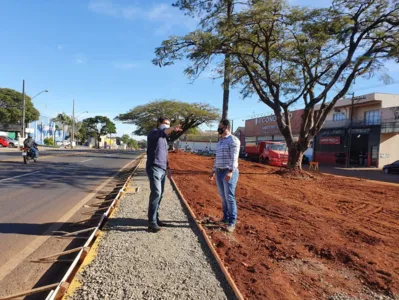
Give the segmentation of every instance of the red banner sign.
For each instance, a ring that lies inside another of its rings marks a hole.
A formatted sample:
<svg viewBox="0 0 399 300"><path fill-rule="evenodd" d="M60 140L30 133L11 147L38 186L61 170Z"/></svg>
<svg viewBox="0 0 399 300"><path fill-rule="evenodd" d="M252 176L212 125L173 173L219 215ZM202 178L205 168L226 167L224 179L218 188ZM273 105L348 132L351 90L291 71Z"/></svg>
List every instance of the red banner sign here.
<svg viewBox="0 0 399 300"><path fill-rule="evenodd" d="M335 144L333 145L337 144L340 144L341 142L341 138L339 137L321 137L319 141L319 144L331 144L329 145Z"/></svg>

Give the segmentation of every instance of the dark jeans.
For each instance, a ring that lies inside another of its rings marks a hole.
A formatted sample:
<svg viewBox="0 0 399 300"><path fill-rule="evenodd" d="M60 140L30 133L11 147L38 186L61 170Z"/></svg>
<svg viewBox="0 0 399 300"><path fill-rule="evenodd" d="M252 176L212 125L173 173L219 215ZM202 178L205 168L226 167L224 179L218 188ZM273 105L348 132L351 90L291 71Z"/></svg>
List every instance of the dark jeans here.
<svg viewBox="0 0 399 300"><path fill-rule="evenodd" d="M150 183L150 190L151 190L149 199L148 216L148 221L153 224L157 224L158 212L159 207L161 202L164 191L165 182L166 176L166 171L161 168L157 166L153 165L154 166L146 166L146 170Z"/></svg>
<svg viewBox="0 0 399 300"><path fill-rule="evenodd" d="M36 148L32 147L30 149L32 152L34 158L38 158L38 150Z"/></svg>

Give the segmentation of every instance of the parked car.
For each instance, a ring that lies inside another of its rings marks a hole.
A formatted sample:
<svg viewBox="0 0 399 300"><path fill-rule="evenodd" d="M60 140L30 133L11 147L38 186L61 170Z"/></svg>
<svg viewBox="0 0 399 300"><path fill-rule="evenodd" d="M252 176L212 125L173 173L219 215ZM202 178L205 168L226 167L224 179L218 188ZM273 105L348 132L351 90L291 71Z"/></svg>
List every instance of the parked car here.
<svg viewBox="0 0 399 300"><path fill-rule="evenodd" d="M1 138L0 136L0 147L10 147L10 143L8 138L2 136Z"/></svg>
<svg viewBox="0 0 399 300"><path fill-rule="evenodd" d="M9 143L9 147L12 148L18 148L19 146L19 141L9 138L8 139Z"/></svg>
<svg viewBox="0 0 399 300"><path fill-rule="evenodd" d="M395 173L399 173L399 160L397 161L396 161L390 164L384 166L383 168L383 172L386 174Z"/></svg>

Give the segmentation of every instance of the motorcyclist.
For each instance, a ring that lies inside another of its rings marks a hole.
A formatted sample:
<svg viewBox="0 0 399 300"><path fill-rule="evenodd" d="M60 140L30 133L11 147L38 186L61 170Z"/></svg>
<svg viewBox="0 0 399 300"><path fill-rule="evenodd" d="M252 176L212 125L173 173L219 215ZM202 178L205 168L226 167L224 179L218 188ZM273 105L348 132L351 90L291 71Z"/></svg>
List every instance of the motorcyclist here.
<svg viewBox="0 0 399 300"><path fill-rule="evenodd" d="M34 159L37 159L38 157L38 147L37 143L33 140L32 136L29 134L27 139L24 140L24 147L28 148L32 151Z"/></svg>

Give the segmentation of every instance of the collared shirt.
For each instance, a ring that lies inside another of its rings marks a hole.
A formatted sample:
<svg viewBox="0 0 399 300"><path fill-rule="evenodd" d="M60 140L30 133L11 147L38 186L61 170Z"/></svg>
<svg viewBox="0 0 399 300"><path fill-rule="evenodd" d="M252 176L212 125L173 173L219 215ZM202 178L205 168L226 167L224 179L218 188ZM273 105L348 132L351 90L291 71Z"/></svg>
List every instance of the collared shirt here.
<svg viewBox="0 0 399 300"><path fill-rule="evenodd" d="M165 129L153 129L147 137L147 166L151 166L155 165L165 170L167 169L168 161L168 147L167 136L165 133Z"/></svg>
<svg viewBox="0 0 399 300"><path fill-rule="evenodd" d="M240 142L238 138L231 134L227 135L227 136L220 139L216 146L216 157L214 165L214 172L217 169L227 169L232 170L238 167L238 161L240 146Z"/></svg>

